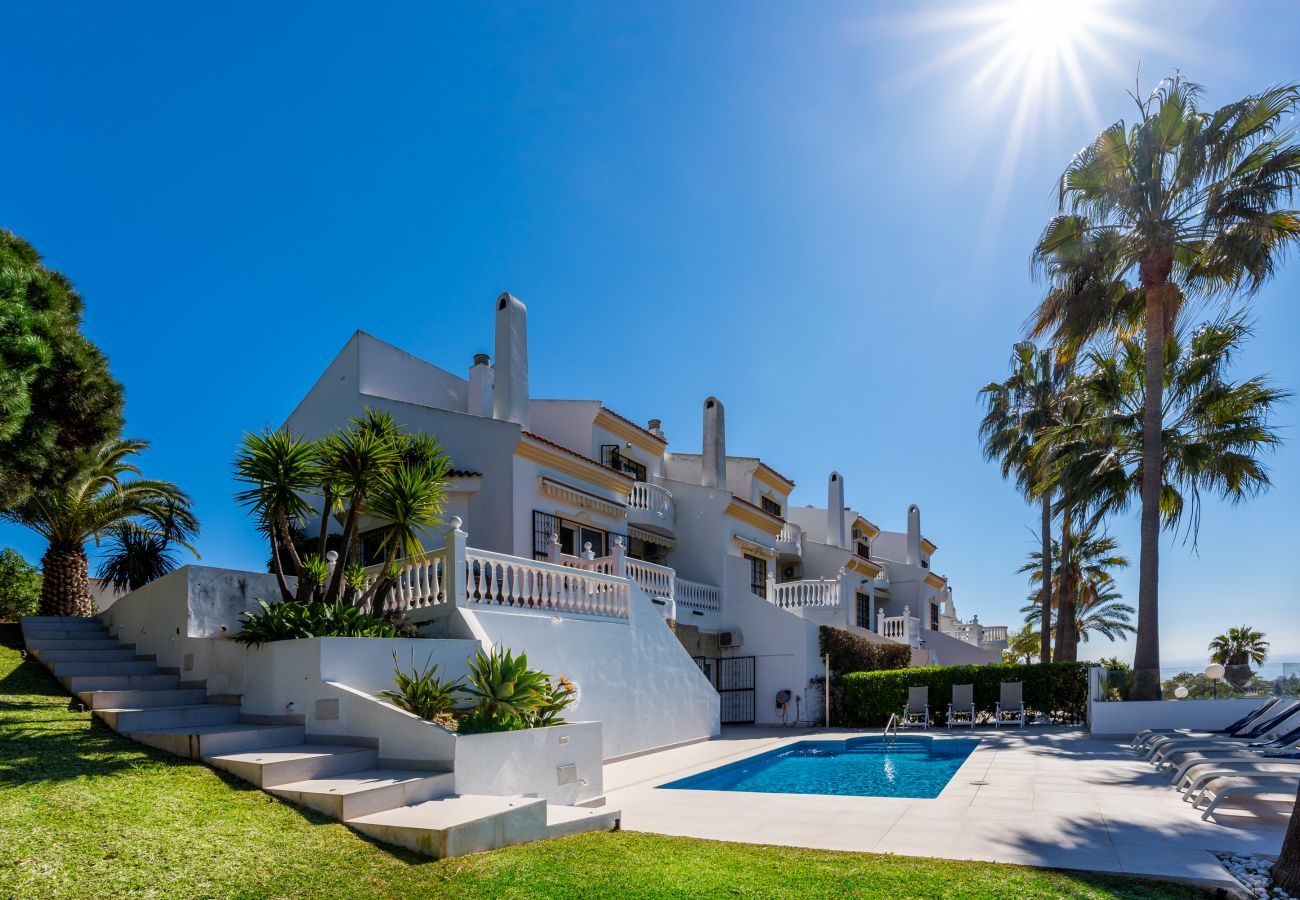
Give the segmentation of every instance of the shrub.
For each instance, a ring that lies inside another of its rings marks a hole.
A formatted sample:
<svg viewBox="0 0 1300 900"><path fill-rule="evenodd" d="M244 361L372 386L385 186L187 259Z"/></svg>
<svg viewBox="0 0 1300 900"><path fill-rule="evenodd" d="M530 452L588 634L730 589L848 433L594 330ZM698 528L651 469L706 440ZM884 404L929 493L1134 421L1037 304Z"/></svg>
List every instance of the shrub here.
<svg viewBox="0 0 1300 900"><path fill-rule="evenodd" d="M526 653L515 657L511 651L494 646L488 654L480 650L470 665L471 671L465 691L476 699L476 707L459 721L458 730L462 735L565 724L559 714L576 700L576 686L562 674L554 684L546 673L528 668Z"/></svg>
<svg viewBox="0 0 1300 900"><path fill-rule="evenodd" d="M856 673L845 675L843 699L839 709L832 708L836 724L861 727L886 725L890 715L902 712L910 686L928 686L930 710L935 722L944 725L953 684L973 684L977 712L992 715L999 698L1001 682L1023 682L1023 699L1028 711L1048 715L1054 723L1076 723L1082 721L1086 713L1089 663L1055 662L1044 665L1006 664L979 666L945 666Z"/></svg>
<svg viewBox="0 0 1300 900"><path fill-rule="evenodd" d="M564 675L560 675L557 681L546 688L542 700L534 712L532 724L536 727L565 724L559 714L576 700L576 685L569 681Z"/></svg>
<svg viewBox="0 0 1300 900"><path fill-rule="evenodd" d="M911 660L911 646L895 642L885 643L874 643L842 629L823 625L819 631L819 643L821 655L830 655L830 667L833 678L850 673L906 668Z"/></svg>
<svg viewBox="0 0 1300 900"><path fill-rule="evenodd" d="M399 666L395 650L393 656L396 691L381 691L380 695L399 707L424 719L449 727L455 726L450 713L462 688L462 680L442 681L436 677L437 665L431 664L432 652L427 660L423 670L417 670L412 662L410 672L404 672Z"/></svg>
<svg viewBox="0 0 1300 900"><path fill-rule="evenodd" d="M233 639L244 644L257 645L269 642L317 637L372 637L391 638L397 636L397 628L380 618L369 614L340 600L332 604L320 602L309 603L283 602L270 606L263 600L258 600L260 611L243 613L240 632Z"/></svg>
<svg viewBox="0 0 1300 900"><path fill-rule="evenodd" d="M15 620L22 616L35 614L39 604L42 582L41 570L26 561L22 555L12 548L0 549L0 621Z"/></svg>

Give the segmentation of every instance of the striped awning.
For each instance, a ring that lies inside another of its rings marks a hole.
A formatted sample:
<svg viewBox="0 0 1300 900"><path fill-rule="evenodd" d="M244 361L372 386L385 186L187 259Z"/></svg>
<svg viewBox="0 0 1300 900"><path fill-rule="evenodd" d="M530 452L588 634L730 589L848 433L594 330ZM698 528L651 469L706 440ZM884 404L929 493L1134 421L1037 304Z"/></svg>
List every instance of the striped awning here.
<svg viewBox="0 0 1300 900"><path fill-rule="evenodd" d="M658 545L668 550L675 549L675 541L674 539L632 526L628 526L629 537L635 537L647 543Z"/></svg>
<svg viewBox="0 0 1300 900"><path fill-rule="evenodd" d="M732 540L742 551L745 551L766 557L773 558L777 556L777 552L775 548L767 546L748 538L733 533Z"/></svg>

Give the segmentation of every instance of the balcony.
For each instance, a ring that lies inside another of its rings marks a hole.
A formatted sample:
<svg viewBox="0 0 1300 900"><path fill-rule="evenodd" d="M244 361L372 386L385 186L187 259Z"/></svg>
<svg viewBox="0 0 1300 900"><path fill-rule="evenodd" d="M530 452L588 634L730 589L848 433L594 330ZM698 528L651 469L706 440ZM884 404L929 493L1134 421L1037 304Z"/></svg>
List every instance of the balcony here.
<svg viewBox="0 0 1300 900"><path fill-rule="evenodd" d="M803 532L800 527L787 521L782 527L776 539L776 551L783 556L794 556L798 557L802 555L802 542Z"/></svg>
<svg viewBox="0 0 1300 900"><path fill-rule="evenodd" d="M822 578L776 583L773 579L768 581L767 599L780 608L793 610L810 607L838 607L841 603L839 579L828 579Z"/></svg>
<svg viewBox="0 0 1300 900"><path fill-rule="evenodd" d="M673 533L675 521L675 505L671 492L663 488L648 482L637 482L633 485L628 510L628 521L632 524L667 534Z"/></svg>

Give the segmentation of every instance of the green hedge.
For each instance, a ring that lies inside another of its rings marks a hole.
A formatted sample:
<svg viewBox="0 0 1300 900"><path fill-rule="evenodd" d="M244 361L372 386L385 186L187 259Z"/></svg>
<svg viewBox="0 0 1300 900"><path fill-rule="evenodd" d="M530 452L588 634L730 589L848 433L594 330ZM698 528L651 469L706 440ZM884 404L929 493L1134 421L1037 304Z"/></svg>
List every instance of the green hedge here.
<svg viewBox="0 0 1300 900"><path fill-rule="evenodd" d="M1030 713L1046 713L1055 723L1080 723L1086 714L1089 663L1056 662L1047 664L1006 664L979 666L946 666L850 673L843 678L843 698L831 708L834 724L857 727L880 727L886 724L890 715L900 713L906 703L909 686L928 686L931 715L936 724L946 724L947 706L952 700L952 685L973 684L977 714L993 715L1003 682L1022 682L1024 703Z"/></svg>
<svg viewBox="0 0 1300 900"><path fill-rule="evenodd" d="M894 642L884 643L874 643L842 629L823 625L819 631L820 654L830 656L830 667L833 678L851 673L906 668L911 661L911 649L908 645Z"/></svg>

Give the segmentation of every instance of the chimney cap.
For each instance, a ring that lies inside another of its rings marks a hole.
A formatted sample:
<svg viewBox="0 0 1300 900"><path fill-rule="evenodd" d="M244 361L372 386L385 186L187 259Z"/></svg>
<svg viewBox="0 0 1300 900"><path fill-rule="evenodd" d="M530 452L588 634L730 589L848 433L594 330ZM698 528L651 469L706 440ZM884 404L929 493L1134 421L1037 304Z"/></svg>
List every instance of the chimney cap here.
<svg viewBox="0 0 1300 900"><path fill-rule="evenodd" d="M485 353L475 353L473 359L473 365L491 365L491 358L489 354Z"/></svg>
<svg viewBox="0 0 1300 900"><path fill-rule="evenodd" d="M657 418L653 418L648 421L647 426L647 430L653 431L657 429L661 428L661 420Z"/></svg>

